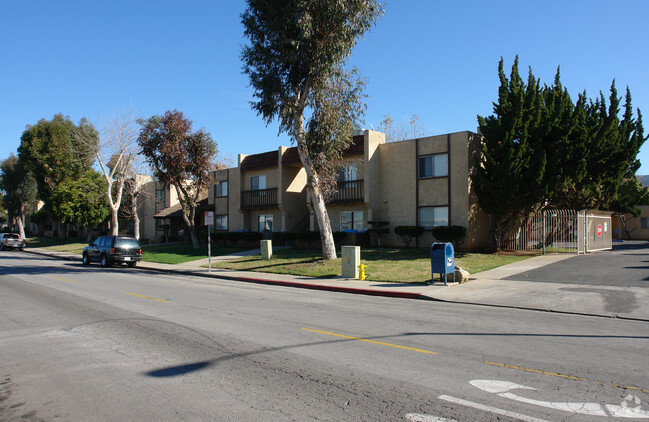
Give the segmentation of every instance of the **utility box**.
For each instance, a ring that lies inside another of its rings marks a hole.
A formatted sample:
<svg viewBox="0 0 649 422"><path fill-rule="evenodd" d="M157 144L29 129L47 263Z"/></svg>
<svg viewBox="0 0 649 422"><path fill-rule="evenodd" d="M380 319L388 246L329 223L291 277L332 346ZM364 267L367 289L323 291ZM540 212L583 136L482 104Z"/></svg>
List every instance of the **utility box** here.
<svg viewBox="0 0 649 422"><path fill-rule="evenodd" d="M453 274L453 281L455 281L455 273L454 250L452 243L433 243L431 247L431 262L432 276L431 281L434 281L435 274L441 274L443 278L444 283L447 284L447 274Z"/></svg>
<svg viewBox="0 0 649 422"><path fill-rule="evenodd" d="M260 243L261 254L262 260L270 260L272 257L272 240L261 240Z"/></svg>
<svg viewBox="0 0 649 422"><path fill-rule="evenodd" d="M357 279L359 274L359 270L358 266L361 264L360 255L360 246L342 246L342 277L346 278L350 278Z"/></svg>

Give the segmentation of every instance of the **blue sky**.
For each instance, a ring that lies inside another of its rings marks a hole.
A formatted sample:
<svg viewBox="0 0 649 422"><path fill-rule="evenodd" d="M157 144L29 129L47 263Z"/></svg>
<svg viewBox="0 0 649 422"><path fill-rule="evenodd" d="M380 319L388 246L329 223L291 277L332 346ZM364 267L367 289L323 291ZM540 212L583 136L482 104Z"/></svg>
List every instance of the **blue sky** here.
<svg viewBox="0 0 649 422"><path fill-rule="evenodd" d="M291 145L287 136L277 136L277 125L266 126L249 106L252 95L246 76L241 73L240 50L244 41L240 15L246 6L244 0L217 1L45 1L5 1L0 21L0 160L17 150L24 127L61 112L77 123L83 116L94 122L109 118L129 105L138 116L146 118L176 108L194 121L195 128L204 127L218 143L220 156L235 160L238 153L252 154ZM551 84L558 65L563 83L574 98L584 89L592 99L602 91L607 95L613 78L621 95L629 85L635 106L645 113L645 132L649 132L649 57L646 20L649 15L649 0L482 1L403 0L385 2L386 14L354 50L349 63L356 66L369 78L365 128L377 127L386 114L403 123L414 113L429 135L477 129L476 115L490 115L498 88L497 65L503 56L507 72L518 53L522 75L526 78L528 65L542 82ZM639 155L643 165L638 174L649 174L649 141Z"/></svg>

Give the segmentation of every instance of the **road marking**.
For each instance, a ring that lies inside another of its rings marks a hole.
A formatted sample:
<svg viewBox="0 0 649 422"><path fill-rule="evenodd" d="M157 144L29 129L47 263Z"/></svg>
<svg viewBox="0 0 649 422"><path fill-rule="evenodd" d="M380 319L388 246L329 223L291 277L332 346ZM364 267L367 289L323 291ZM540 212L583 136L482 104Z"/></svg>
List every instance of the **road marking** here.
<svg viewBox="0 0 649 422"><path fill-rule="evenodd" d="M507 381L489 380L472 380L470 384L487 392L495 394L501 397L510 399L519 402L562 411L593 416L608 416L599 403L571 402L553 402L537 400L524 397L508 392L515 389L535 390L537 389L530 387Z"/></svg>
<svg viewBox="0 0 649 422"><path fill-rule="evenodd" d="M340 334L329 332L311 329L306 328L302 328L302 330L323 334L342 338L360 341L379 345L397 348L405 350L413 351L421 353L432 354L438 354L436 352L420 349L388 343L356 337Z"/></svg>
<svg viewBox="0 0 649 422"><path fill-rule="evenodd" d="M146 296L128 292L124 292L124 294L126 294L142 298L158 301L165 302L169 302L169 299L162 299Z"/></svg>
<svg viewBox="0 0 649 422"><path fill-rule="evenodd" d="M623 402L619 405L579 402L554 402L537 400L524 397L510 392L510 390L518 389L529 390L536 390L536 388L530 387L507 381L491 380L471 380L470 384L487 392L519 402L562 411L592 416L608 417L609 415L606 410L614 417L635 419L649 417L649 411L642 409L640 397L628 395ZM634 403L636 407L631 407Z"/></svg>
<svg viewBox="0 0 649 422"><path fill-rule="evenodd" d="M586 381L598 383L601 385L609 385L618 388L638 391L646 393L649 393L649 389L633 386L627 386L607 381L596 380L592 379L556 373L533 369L517 366L498 363L487 361L482 362L486 364L510 369L522 370L521 371L536 373L544 375L558 377L573 380L582 381Z"/></svg>
<svg viewBox="0 0 649 422"><path fill-rule="evenodd" d="M438 417L430 415L418 414L406 414L405 417L409 422L458 422L457 420Z"/></svg>
<svg viewBox="0 0 649 422"><path fill-rule="evenodd" d="M527 422L551 422L546 420L532 417L530 416L493 407L449 396L446 395L442 395L437 398L439 399L484 411L500 415L518 419Z"/></svg>
<svg viewBox="0 0 649 422"><path fill-rule="evenodd" d="M68 282L74 282L74 281L67 279L59 277L53 276L51 276L52 278Z"/></svg>

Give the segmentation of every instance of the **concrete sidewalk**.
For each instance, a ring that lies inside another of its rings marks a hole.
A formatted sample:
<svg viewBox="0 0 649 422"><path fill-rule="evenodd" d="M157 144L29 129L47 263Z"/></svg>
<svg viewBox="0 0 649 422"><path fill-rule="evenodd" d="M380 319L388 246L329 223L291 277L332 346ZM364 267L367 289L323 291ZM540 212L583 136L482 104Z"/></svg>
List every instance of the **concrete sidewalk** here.
<svg viewBox="0 0 649 422"><path fill-rule="evenodd" d="M446 287L441 281L426 285L364 281L339 277L333 278L316 278L255 272L213 269L210 273L207 267L207 258L176 265L141 262L136 268L142 270L192 275L231 281L276 285L297 288L313 289L370 295L429 300L499 307L536 310L563 313L649 321L649 288L595 286L592 290L583 285L578 288L573 284L535 282L515 280L515 275L574 257L572 254L554 254L531 258L477 274L472 274L469 282L463 284L451 283ZM617 309L611 307L605 296L615 294L633 295L640 306ZM43 249L27 248L26 252L62 259L80 261L80 256ZM213 262L260 254L258 249L226 256L212 257Z"/></svg>

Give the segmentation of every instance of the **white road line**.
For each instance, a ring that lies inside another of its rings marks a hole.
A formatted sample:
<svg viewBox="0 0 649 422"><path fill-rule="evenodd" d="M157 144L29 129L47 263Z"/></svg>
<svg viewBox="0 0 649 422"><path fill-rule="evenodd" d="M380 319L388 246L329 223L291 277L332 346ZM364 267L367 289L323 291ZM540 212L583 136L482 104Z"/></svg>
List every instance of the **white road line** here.
<svg viewBox="0 0 649 422"><path fill-rule="evenodd" d="M457 420L438 417L429 415L415 414L406 414L405 417L409 422L458 422Z"/></svg>
<svg viewBox="0 0 649 422"><path fill-rule="evenodd" d="M514 412L512 412L489 406L445 395L442 395L437 398L446 401L488 412L504 416L515 418L527 422L551 422L546 420L532 417Z"/></svg>

